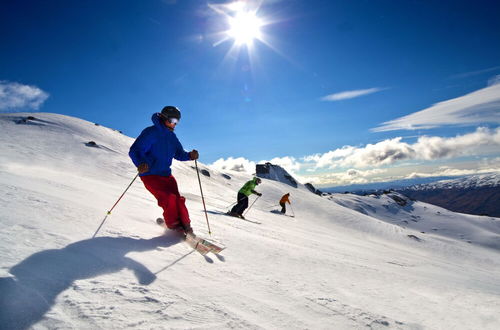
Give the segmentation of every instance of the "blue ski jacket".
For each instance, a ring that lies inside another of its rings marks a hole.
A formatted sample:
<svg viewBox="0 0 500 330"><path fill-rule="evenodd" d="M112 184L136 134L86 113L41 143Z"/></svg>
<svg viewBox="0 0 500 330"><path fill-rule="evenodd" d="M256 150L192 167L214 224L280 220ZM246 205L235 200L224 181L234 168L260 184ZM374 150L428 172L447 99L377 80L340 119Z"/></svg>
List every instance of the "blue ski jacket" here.
<svg viewBox="0 0 500 330"><path fill-rule="evenodd" d="M147 163L149 167L149 171L139 175L141 176L152 175L171 176L171 167L173 157L180 161L185 161L190 160L189 153L184 150L180 142L174 132L169 130L160 120L159 113L155 113L152 117L153 126L148 127L144 129L135 141L130 148L129 155L136 167L143 163Z"/></svg>

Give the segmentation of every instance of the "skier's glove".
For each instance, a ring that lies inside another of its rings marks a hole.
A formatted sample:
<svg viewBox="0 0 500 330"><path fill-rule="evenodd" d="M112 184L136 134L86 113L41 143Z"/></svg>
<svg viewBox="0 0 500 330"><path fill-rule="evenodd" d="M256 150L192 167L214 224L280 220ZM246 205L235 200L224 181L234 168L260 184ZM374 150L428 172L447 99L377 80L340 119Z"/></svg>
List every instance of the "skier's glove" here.
<svg viewBox="0 0 500 330"><path fill-rule="evenodd" d="M145 173L149 171L149 167L147 163L143 163L141 164L137 167L139 174L141 174Z"/></svg>
<svg viewBox="0 0 500 330"><path fill-rule="evenodd" d="M256 193L259 197L262 196L262 193Z"/></svg>
<svg viewBox="0 0 500 330"><path fill-rule="evenodd" d="M199 154L197 150L194 149L190 152L189 153L190 159L193 160L197 160L199 158Z"/></svg>

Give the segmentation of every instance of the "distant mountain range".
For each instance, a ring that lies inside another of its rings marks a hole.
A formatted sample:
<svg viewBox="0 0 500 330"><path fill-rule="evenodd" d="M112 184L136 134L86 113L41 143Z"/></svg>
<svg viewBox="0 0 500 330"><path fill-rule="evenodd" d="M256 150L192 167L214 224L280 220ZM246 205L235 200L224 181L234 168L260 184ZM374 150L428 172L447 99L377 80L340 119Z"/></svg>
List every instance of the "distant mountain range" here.
<svg viewBox="0 0 500 330"><path fill-rule="evenodd" d="M468 189L490 187L495 187L500 186L500 175L495 173L493 174L489 174L475 175L452 179L446 180L442 180L430 183L424 184L420 184L409 187L408 189L415 190L424 190L447 189Z"/></svg>
<svg viewBox="0 0 500 330"><path fill-rule="evenodd" d="M496 217L500 217L500 173L476 175L447 180L443 180L431 183L414 185L403 189L398 189L399 192L411 198L443 207L449 210L462 213L481 215L487 215Z"/></svg>
<svg viewBox="0 0 500 330"><path fill-rule="evenodd" d="M475 175L460 177L443 177L423 178L357 185L341 186L326 188L320 188L321 192L328 193L349 192L361 195L365 195L373 193L377 194L384 191L395 190L413 199L432 204L445 208L449 210L462 213L500 217L500 173L489 173L487 174Z"/></svg>
<svg viewBox="0 0 500 330"><path fill-rule="evenodd" d="M343 186L327 187L320 187L319 189L323 192L331 193L346 192L350 192L354 193L361 192L383 190L398 189L402 189L413 185L429 183L435 182L439 180L444 180L456 178L456 177L443 176L441 177L419 178L400 180L393 181L387 182L381 182L362 184L347 185Z"/></svg>

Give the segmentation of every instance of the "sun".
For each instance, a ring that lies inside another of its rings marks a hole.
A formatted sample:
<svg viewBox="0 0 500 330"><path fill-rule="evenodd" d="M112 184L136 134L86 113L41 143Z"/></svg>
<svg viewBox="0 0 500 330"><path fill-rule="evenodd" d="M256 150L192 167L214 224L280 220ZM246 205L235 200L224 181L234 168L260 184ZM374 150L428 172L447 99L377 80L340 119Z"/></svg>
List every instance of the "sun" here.
<svg viewBox="0 0 500 330"><path fill-rule="evenodd" d="M236 44L241 45L245 44L247 45L252 44L253 40L261 38L261 33L260 28L263 24L261 20L254 13L250 12L245 12L241 11L232 17L228 17L228 22L230 27L227 32L228 36L234 39Z"/></svg>
<svg viewBox="0 0 500 330"><path fill-rule="evenodd" d="M257 14L261 8L262 0L238 0L229 3L221 4L209 4L209 8L216 12L217 16L222 19L217 21L217 25L224 28L215 33L216 40L213 44L214 47L228 41L232 42L231 52L246 49L250 52L254 45L254 41L257 40L264 44L268 44L265 33L260 29L272 23L268 18L262 17Z"/></svg>

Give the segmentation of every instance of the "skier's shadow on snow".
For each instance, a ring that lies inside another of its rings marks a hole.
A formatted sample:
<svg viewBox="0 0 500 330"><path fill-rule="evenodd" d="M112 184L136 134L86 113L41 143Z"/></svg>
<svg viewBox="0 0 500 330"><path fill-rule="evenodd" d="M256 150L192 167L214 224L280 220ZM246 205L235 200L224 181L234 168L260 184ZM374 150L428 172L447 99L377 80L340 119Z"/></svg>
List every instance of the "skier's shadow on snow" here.
<svg viewBox="0 0 500 330"><path fill-rule="evenodd" d="M228 215L227 212L217 211L211 210L207 210L207 213L211 214L220 215Z"/></svg>
<svg viewBox="0 0 500 330"><path fill-rule="evenodd" d="M0 278L0 329L26 329L42 319L45 314L53 305L58 295L63 291L69 288L75 280L96 277L100 275L116 272L126 268L132 270L140 284L147 285L153 282L157 277L142 264L125 256L131 252L141 252L169 246L181 242L181 237L173 234L146 239L138 239L123 237L99 237L80 241L69 245L61 249L54 249L37 252L11 268L10 272L16 278L8 277Z"/></svg>
<svg viewBox="0 0 500 330"><path fill-rule="evenodd" d="M216 215L225 215L229 217L232 217L226 213L228 212L215 211L211 210L207 210L207 214L208 213ZM260 222L247 219L240 219L240 220L256 224L263 224ZM236 217L235 219L237 219Z"/></svg>

